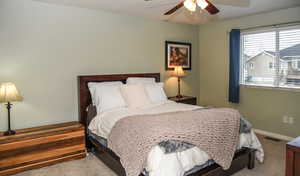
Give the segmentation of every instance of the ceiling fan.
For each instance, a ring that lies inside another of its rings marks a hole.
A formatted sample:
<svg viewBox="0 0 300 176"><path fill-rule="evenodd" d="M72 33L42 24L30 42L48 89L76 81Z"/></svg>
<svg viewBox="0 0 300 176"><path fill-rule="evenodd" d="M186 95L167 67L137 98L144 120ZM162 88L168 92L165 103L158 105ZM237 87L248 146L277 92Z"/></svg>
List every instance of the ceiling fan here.
<svg viewBox="0 0 300 176"><path fill-rule="evenodd" d="M179 9L184 6L185 7L190 11L192 12L196 11L197 7L197 5L202 9L204 9L208 11L211 15L217 14L219 11L212 3L207 0L185 0L176 5L176 6L165 13L163 14L166 15L170 15L177 11Z"/></svg>

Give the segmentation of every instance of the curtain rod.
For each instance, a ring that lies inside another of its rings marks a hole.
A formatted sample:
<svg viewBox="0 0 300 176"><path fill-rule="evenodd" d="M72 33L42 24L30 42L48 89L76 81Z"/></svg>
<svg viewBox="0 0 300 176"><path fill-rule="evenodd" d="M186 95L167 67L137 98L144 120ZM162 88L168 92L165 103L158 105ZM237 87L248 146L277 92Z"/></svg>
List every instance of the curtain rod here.
<svg viewBox="0 0 300 176"><path fill-rule="evenodd" d="M232 29L240 29L241 31L242 32L250 30L253 30L262 28L273 27L277 27L284 26L286 27L294 25L300 25L300 21L294 21L292 22L282 23L269 25L257 26L245 28L238 28L240 27L233 28L229 31L227 33L229 34Z"/></svg>
<svg viewBox="0 0 300 176"><path fill-rule="evenodd" d="M276 28L275 27L285 26L286 27L294 25L300 24L300 21L294 21L292 22L282 23L269 25L257 26L246 28L242 28L239 30L244 31L256 29L263 28L272 27Z"/></svg>

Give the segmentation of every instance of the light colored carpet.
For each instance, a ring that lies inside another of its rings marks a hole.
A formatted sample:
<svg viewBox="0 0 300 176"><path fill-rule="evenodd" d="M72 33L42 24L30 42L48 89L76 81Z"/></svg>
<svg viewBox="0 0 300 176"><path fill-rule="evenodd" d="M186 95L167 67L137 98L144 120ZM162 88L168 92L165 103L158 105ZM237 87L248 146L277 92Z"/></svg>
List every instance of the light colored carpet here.
<svg viewBox="0 0 300 176"><path fill-rule="evenodd" d="M14 175L17 176L116 176L116 174L107 167L99 160L91 154L84 159L74 161L66 162L48 167L46 167L39 169L28 171ZM262 164L256 163L256 167L252 170L245 169L237 173L233 176L284 176L285 168L285 146L286 142L284 141L277 142L266 139L259 135L260 140L262 143L266 154L265 158L265 162Z"/></svg>

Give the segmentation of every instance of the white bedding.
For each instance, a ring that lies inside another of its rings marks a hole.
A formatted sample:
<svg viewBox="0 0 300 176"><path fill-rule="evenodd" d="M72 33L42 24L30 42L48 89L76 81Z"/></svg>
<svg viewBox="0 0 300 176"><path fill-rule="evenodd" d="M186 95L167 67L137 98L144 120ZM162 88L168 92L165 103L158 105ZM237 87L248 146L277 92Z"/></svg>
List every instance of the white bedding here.
<svg viewBox="0 0 300 176"><path fill-rule="evenodd" d="M183 176L185 172L191 169L197 165L202 165L206 163L210 158L205 152L200 149L196 147L191 148L187 150L180 152L166 154L162 151L158 145L153 147L148 156L146 165L146 169L149 173L149 176L158 176L156 175L165 176ZM122 108L116 109L99 114L90 122L89 128L93 133L97 135L107 139L110 132L116 122L121 119L128 116L142 114L156 114L168 112L196 110L202 107L197 106L178 103L169 100L159 104L153 104L148 106L141 109L136 109ZM260 143L253 131L248 134L241 134L240 139L239 148L244 147L250 147L257 150L256 154L256 158L261 162L263 162L264 156L264 152Z"/></svg>

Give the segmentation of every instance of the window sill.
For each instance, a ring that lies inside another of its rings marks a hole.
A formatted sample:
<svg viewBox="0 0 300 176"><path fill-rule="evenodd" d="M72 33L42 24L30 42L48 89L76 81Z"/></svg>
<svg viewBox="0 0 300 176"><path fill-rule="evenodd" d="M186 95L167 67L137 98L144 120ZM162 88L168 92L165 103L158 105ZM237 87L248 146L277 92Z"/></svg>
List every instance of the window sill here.
<svg viewBox="0 0 300 176"><path fill-rule="evenodd" d="M294 88L288 87L290 88L280 87L267 86L259 85L252 85L244 84L240 84L240 86L248 88L255 88L259 89L272 90L286 91L295 92L300 92L300 88Z"/></svg>

